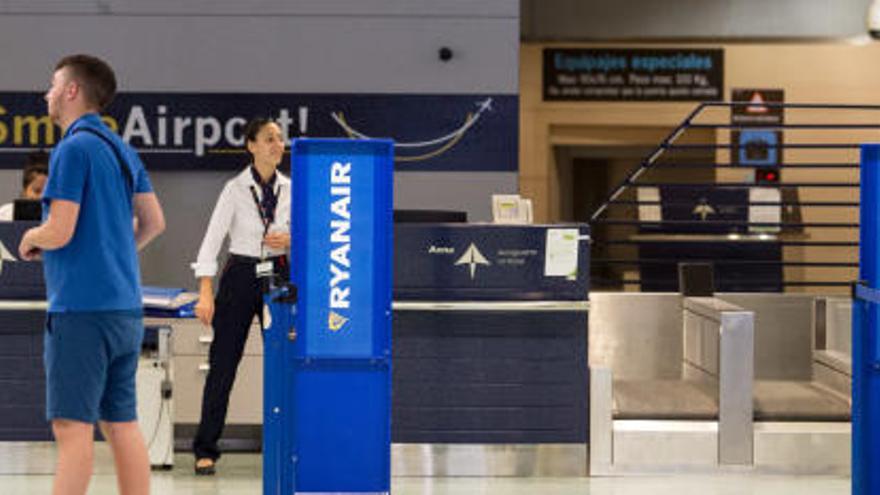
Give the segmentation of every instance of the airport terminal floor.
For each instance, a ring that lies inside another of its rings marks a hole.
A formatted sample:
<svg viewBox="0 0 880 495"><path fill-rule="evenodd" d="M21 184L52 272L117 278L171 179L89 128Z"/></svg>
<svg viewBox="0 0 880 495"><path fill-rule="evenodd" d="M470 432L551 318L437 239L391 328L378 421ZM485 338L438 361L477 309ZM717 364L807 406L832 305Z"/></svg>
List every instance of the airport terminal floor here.
<svg viewBox="0 0 880 495"><path fill-rule="evenodd" d="M849 476L808 476L762 475L744 472L731 472L717 475L679 475L620 477L520 478L508 477L392 477L391 492L397 495L429 494L434 495L521 495L530 494L553 495L638 495L651 494L706 495L842 495L851 493ZM191 455L177 454L175 461L175 470L168 472L153 472L151 493L166 495L240 495L260 493L262 485L261 455L253 454L228 454L220 462L222 468L216 477L196 477L191 474ZM12 495L50 492L52 481L52 447L46 444L41 447L29 446L28 449L45 449L43 469L32 469L38 474L22 475L0 474L0 493ZM97 443L95 475L90 486L89 495L116 494L116 481L109 452L104 443ZM12 452L0 453L0 460Z"/></svg>

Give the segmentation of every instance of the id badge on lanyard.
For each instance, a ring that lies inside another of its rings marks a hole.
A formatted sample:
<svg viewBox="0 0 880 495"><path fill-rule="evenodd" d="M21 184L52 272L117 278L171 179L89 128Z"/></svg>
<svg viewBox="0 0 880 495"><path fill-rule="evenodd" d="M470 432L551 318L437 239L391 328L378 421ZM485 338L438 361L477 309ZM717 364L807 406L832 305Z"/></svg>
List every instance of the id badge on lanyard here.
<svg viewBox="0 0 880 495"><path fill-rule="evenodd" d="M264 227L260 247L260 257L262 261L255 265L256 277L258 278L271 277L274 272L274 264L272 260L266 260L265 250L263 240L268 233L271 222L270 218L274 217L274 213L270 216L262 207L258 196L255 187L251 185L250 189L260 218ZM280 185L276 190L276 199L280 194ZM277 199L275 207L277 210Z"/></svg>
<svg viewBox="0 0 880 495"><path fill-rule="evenodd" d="M267 260L260 262L255 265L256 275L257 278L270 277L273 275L274 269L274 264L272 260Z"/></svg>

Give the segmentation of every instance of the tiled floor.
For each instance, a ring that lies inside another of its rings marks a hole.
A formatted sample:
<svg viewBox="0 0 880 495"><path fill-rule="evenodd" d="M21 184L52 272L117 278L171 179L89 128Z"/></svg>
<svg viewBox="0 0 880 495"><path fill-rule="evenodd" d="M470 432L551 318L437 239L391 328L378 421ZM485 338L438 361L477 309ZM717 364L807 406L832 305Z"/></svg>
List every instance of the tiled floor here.
<svg viewBox="0 0 880 495"><path fill-rule="evenodd" d="M645 495L662 494L685 495L830 495L850 493L848 479L781 478L701 477L674 478L560 479L451 478L427 479L396 478L392 483L392 493L396 495L463 495L467 494L492 495ZM159 495L251 495L261 493L260 480L256 477L220 477L208 480L179 475L157 475L153 481L152 493ZM5 494L50 494L51 478L44 476L0 476L0 491ZM115 478L110 475L97 475L93 480L89 495L116 494Z"/></svg>
<svg viewBox="0 0 880 495"><path fill-rule="evenodd" d="M848 495L850 491L850 479L843 477L803 477L736 474L714 476L687 475L656 477L579 478L393 478L391 491L396 495L457 495L461 494L494 495L647 495L661 494L682 495ZM261 493L261 457L253 454L231 454L224 457L218 467L220 472L214 477L196 477L191 474L191 456L177 455L175 470L168 472L155 472L152 478L152 493L158 495L251 495ZM50 494L52 452L45 449L42 454L32 455L28 461L30 470L42 474L1 474L12 472L16 461L9 457L11 451L0 457L0 495ZM99 450L90 495L107 495L116 493L115 479L108 454Z"/></svg>

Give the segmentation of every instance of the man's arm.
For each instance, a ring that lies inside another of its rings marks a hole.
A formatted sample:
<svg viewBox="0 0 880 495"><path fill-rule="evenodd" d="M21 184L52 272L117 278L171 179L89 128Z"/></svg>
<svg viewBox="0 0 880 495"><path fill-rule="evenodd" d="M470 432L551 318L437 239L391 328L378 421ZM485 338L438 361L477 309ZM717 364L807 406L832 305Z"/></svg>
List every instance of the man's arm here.
<svg viewBox="0 0 880 495"><path fill-rule="evenodd" d="M166 225L163 211L156 195L152 192L146 193L138 193L134 195L135 231L135 239L138 251L140 250L165 230Z"/></svg>
<svg viewBox="0 0 880 495"><path fill-rule="evenodd" d="M73 201L57 199L51 201L49 214L46 222L39 226L28 230L22 238L19 248L19 253L24 260L32 260L39 256L41 251L58 249L67 245L73 236L77 223L80 205Z"/></svg>

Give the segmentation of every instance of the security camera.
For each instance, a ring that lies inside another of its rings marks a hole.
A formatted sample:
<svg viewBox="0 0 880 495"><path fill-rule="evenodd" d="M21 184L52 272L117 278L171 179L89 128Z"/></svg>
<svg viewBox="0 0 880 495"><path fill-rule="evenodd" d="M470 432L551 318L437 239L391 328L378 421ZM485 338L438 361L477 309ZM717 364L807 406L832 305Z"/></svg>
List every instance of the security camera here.
<svg viewBox="0 0 880 495"><path fill-rule="evenodd" d="M873 39L880 39L880 0L873 0L868 8L867 17L867 22L868 32Z"/></svg>
<svg viewBox="0 0 880 495"><path fill-rule="evenodd" d="M447 62L453 58L453 52L451 48L445 46L438 49L438 58L443 62Z"/></svg>

